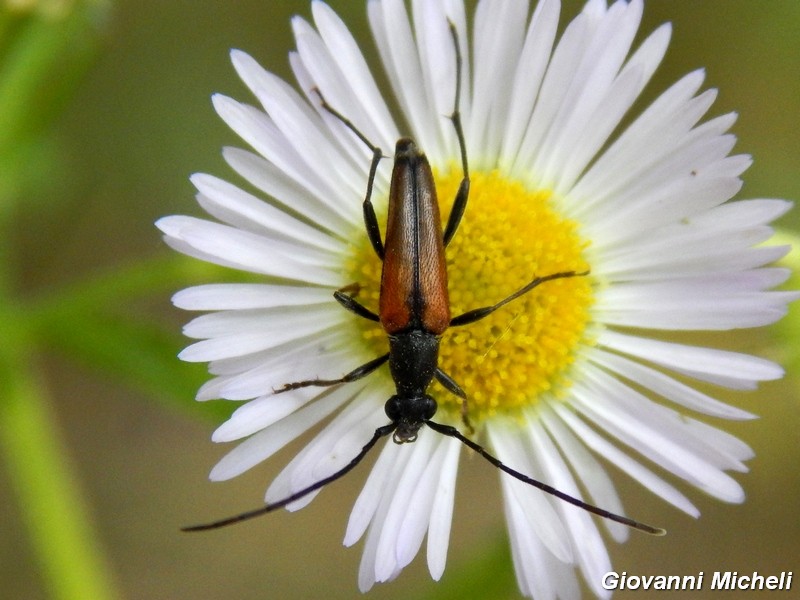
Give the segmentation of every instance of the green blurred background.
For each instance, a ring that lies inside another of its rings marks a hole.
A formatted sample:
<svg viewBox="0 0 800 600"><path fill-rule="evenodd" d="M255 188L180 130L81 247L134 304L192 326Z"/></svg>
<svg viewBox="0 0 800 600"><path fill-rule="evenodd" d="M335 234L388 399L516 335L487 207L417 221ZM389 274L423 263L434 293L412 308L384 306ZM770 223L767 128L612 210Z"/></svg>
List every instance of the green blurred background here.
<svg viewBox="0 0 800 600"><path fill-rule="evenodd" d="M174 356L184 344L178 331L188 317L168 305L171 293L187 284L218 279L217 272L174 257L161 242L152 222L167 213L199 214L187 176L196 170L231 177L219 154L223 145L242 145L213 112L208 96L218 91L251 101L227 60L230 47L245 49L270 70L290 78L286 54L294 47L288 20L295 14L311 17L308 1L128 0L106 4L44 3L66 12L62 19L0 11L0 205L2 218L0 332L0 402L4 457L0 467L0 598L171 599L358 598L356 579L361 549L340 546L349 511L367 472L366 466L322 494L309 508L206 534L181 534L177 527L258 506L266 485L299 445L231 483L210 484L206 472L226 450L208 441L221 411L192 401L195 388L205 377L203 367L180 364ZM789 370L786 380L765 385L756 393L718 393L720 397L762 416L757 422L721 424L756 450L749 475L736 475L749 495L745 505L725 506L681 485L703 513L699 522L676 512L622 477L617 478L628 514L670 530L663 540L635 534L625 546L610 545L614 568L634 574L691 574L721 570L774 572L800 570L800 464L795 307L792 318L771 330L693 339L738 348L784 362ZM665 61L647 91L650 100L688 70L707 67L707 86L721 89L711 115L739 111L737 151L754 155L741 197L800 198L798 115L800 106L800 4L796 0L654 0L646 4L643 33L668 20L674 23L673 41ZM369 598L516 598L495 473L482 461L462 460L448 568L441 583L430 582L422 555L394 583L375 586ZM362 1L330 1L368 52L373 48ZM797 211L779 223L788 232L798 232ZM573 16L583 3L566 1L562 15ZM85 574L68 561L85 553ZM61 558L46 557L60 543L69 549ZM89 527L64 534L72 519ZM19 49L30 52L30 60L13 63ZM726 598L760 596L755 592L728 592ZM38 465L38 475L29 477L28 465ZM646 592L617 594L649 598ZM29 64L35 83L25 81Z"/></svg>

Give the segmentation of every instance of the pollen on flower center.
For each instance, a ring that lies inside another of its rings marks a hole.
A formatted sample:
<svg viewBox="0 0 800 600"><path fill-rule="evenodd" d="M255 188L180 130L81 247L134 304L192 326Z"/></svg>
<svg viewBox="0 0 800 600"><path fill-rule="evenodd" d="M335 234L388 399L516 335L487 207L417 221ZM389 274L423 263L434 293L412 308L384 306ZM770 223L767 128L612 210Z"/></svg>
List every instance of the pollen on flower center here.
<svg viewBox="0 0 800 600"><path fill-rule="evenodd" d="M476 323L448 329L441 339L439 366L467 392L469 419L476 425L499 412L512 413L519 408L535 404L544 393L556 394L569 384L569 369L579 344L585 342L589 311L593 299L590 277L573 277L545 282ZM528 190L521 184L494 172L472 172L469 203L457 233L446 250L447 257L451 314L456 316L475 308L493 305L537 277L568 271L586 271L589 267L580 254L587 244L578 236L576 224L557 213L552 204L550 190ZM381 265L364 235L348 271L352 280L360 285L359 300L369 307L377 306ZM434 174L444 224L461 180L461 169L455 168L444 174ZM442 411L458 416L462 401L435 382L430 388ZM365 320L362 324L363 338L378 354L386 351L386 335L377 325Z"/></svg>

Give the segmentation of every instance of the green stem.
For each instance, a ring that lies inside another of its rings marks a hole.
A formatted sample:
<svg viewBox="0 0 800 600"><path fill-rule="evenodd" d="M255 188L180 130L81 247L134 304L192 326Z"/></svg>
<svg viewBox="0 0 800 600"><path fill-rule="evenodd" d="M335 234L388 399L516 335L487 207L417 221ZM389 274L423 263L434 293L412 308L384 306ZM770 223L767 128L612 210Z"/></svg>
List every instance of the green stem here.
<svg viewBox="0 0 800 600"><path fill-rule="evenodd" d="M18 328L15 336L6 326L0 357L0 443L24 523L28 528L30 542L37 557L50 597L60 600L111 600L118 596L91 525L91 519L61 437L49 399L40 385L30 359L31 352Z"/></svg>

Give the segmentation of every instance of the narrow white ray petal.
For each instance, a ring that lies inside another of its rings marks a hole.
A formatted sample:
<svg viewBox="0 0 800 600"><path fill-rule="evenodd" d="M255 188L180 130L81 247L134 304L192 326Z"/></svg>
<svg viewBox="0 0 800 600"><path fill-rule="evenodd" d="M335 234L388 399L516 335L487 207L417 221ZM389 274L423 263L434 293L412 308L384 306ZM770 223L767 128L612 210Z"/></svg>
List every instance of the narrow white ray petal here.
<svg viewBox="0 0 800 600"><path fill-rule="evenodd" d="M699 511L681 492L599 435L572 412L558 402L550 405L565 424L573 431L578 438L598 455L609 461L638 482L649 491L687 514L696 518L700 515ZM578 385L575 393L590 394Z"/></svg>
<svg viewBox="0 0 800 600"><path fill-rule="evenodd" d="M297 152L292 141L288 139L268 116L256 108L238 102L220 94L216 94L211 98L216 111L235 132L261 155L325 206L327 210L334 212L347 222L355 224L360 211L355 210L351 202L343 202L342 187L331 182L331 161L327 160L320 164L330 165L325 169L319 169L317 164L309 164L308 159ZM344 157L335 155L336 160L333 165L337 164Z"/></svg>
<svg viewBox="0 0 800 600"><path fill-rule="evenodd" d="M220 262L243 270L320 285L341 286L337 272L342 267L336 262L341 260L330 254L244 231L228 226L191 217L172 216L160 219L156 224L168 237L176 239L208 256L219 258Z"/></svg>
<svg viewBox="0 0 800 600"><path fill-rule="evenodd" d="M766 199L756 199L731 202L694 216L690 220L695 226L707 228L711 231L721 230L726 231L749 228L760 225L765 225L780 217L790 210L792 203L786 200Z"/></svg>
<svg viewBox="0 0 800 600"><path fill-rule="evenodd" d="M624 74L627 70L635 68L642 68L644 74L641 86L645 86L661 63L666 53L670 40L672 32L672 28L671 23L664 23L658 27L644 40L633 54L629 57L621 71L620 76Z"/></svg>
<svg viewBox="0 0 800 600"><path fill-rule="evenodd" d="M494 2L483 2L477 6L475 18L473 61L474 73L471 113L464 127L468 133L468 147L480 150L482 162L487 158L496 156L500 148L500 136L505 128L505 121L508 110L509 95L497 91L509 89L513 83L515 64L506 57L518 57L521 51L528 9L527 2L499 0ZM493 167L493 163L486 163L489 168Z"/></svg>
<svg viewBox="0 0 800 600"><path fill-rule="evenodd" d="M574 389L574 407L604 430L657 464L720 500L733 503L743 501L743 492L741 486L729 476L696 454L683 448L681 440L675 440L668 437L650 423L637 418L626 410L622 409L607 396L613 391L603 386L598 387L593 384L590 388L593 392L592 399ZM604 403L598 407L598 398L604 398Z"/></svg>
<svg viewBox="0 0 800 600"><path fill-rule="evenodd" d="M529 26L523 48L516 66L514 81L509 95L510 101L500 156L500 167L510 170L530 120L549 58L551 54L555 38L560 10L560 3L556 0L543 0L537 4Z"/></svg>
<svg viewBox="0 0 800 600"><path fill-rule="evenodd" d="M330 327L307 331L298 330L296 337L292 332L290 323L289 338L264 350L249 355L250 360L240 360L235 364L218 366L220 361L216 362L217 370L226 374L227 382L220 390L227 399L242 400L261 395L275 389L281 388L284 384L316 378L325 379L337 379L375 357L353 342L352 331L341 322Z"/></svg>
<svg viewBox="0 0 800 600"><path fill-rule="evenodd" d="M397 529L395 542L398 567L403 568L410 564L419 551L424 537L432 518L431 511L438 480L441 475L441 468L443 455L439 450L439 443L442 437L437 434L428 449L425 464L421 466L419 477L411 493ZM400 483L405 486L405 481Z"/></svg>
<svg viewBox="0 0 800 600"><path fill-rule="evenodd" d="M568 24L552 55L541 86L535 107L512 168L515 173L527 172L539 154L542 140L547 133L554 116L563 103L574 72L581 58L582 48L590 30L586 13L582 13Z"/></svg>
<svg viewBox="0 0 800 600"><path fill-rule="evenodd" d="M738 438L724 431L697 420L691 419L686 424L686 428L693 430L693 435L697 439L706 441L708 445L712 446L719 451L720 454L731 457L734 461L744 461L749 460L755 457L755 453L750 446ZM746 466L738 470L745 473L749 470Z"/></svg>
<svg viewBox="0 0 800 600"><path fill-rule="evenodd" d="M330 475L350 462L373 435L376 428L385 423L386 418L382 410L382 402L377 402L375 392L383 387L373 380L360 385L352 384L336 389L350 390L350 396L355 395L350 403L333 418L309 443L305 448L296 455L274 480L267 490L265 497L267 502L274 502L303 489ZM287 510L294 511L306 505L313 499L313 495L287 505Z"/></svg>
<svg viewBox="0 0 800 600"><path fill-rule="evenodd" d="M298 52L292 52L289 56L291 66L300 89L304 92L307 101L317 112L327 127L332 138L335 142L343 159L349 160L355 173L362 173L353 182L362 181L362 189L358 199L362 199L368 176L368 167L371 163L372 155L367 146L341 119L322 105L322 99L325 98L331 108L338 111L341 116L351 121L361 131L362 122L360 116L361 111L356 100L349 101L338 97L328 100L327 80L332 77L330 71L313 61L312 66L318 80L314 77ZM388 188L389 161L384 160L378 166L374 183L373 201L377 209L381 209L382 199ZM323 61L332 60L324 49L319 47L320 42L311 28L300 18L304 31L308 31L311 38L318 41L309 45L317 50L312 52L311 60L320 51L323 56ZM396 138L386 139L366 135L378 146L385 146L388 151ZM334 85L342 83L333 76ZM356 202L347 202L355 208ZM359 221L363 221L359 210ZM345 91L350 95L350 90Z"/></svg>
<svg viewBox="0 0 800 600"><path fill-rule="evenodd" d="M569 190L594 156L607 141L610 135L630 108L640 92L644 75L641 67L627 71L616 80L608 90L606 97L594 108L594 112L586 120L591 123L591 127L585 126L574 132L574 138L563 141L558 151L554 151L551 160L550 174L545 170L544 178L553 180L555 191L560 194L564 194L567 201L565 211L571 210L569 203L571 196L567 195Z"/></svg>
<svg viewBox="0 0 800 600"><path fill-rule="evenodd" d="M391 147L397 137L390 137L396 133L391 123L375 123L365 109L361 100L349 85L331 53L319 35L302 19L297 18L293 22L298 51L304 68L312 79L315 87L331 107L353 122L356 127L375 144L385 147ZM347 185L352 188L355 182L366 181L366 168L361 165L369 164L368 160L361 160L360 156L367 150L362 142L355 155L352 151L359 147L350 140L348 158L360 157L357 162L352 163L351 168L355 167L359 177L352 175L346 178L354 180ZM330 125L337 138L346 133L350 136L341 120L320 107L320 117ZM309 92L315 105L319 105L321 98L312 98L317 93ZM350 189L354 193L358 190Z"/></svg>
<svg viewBox="0 0 800 600"><path fill-rule="evenodd" d="M346 547L352 546L363 536L375 516L382 498L383 493L389 484L398 455L396 444L386 444L381 451L351 511L343 543Z"/></svg>
<svg viewBox="0 0 800 600"><path fill-rule="evenodd" d="M326 327L307 335L301 335L268 349L248 354L216 360L209 363L209 372L214 375L235 376L260 367L264 364L279 360L282 356L304 351L304 349L317 350L321 352L327 349L340 347L344 340L348 339L348 334L352 332L350 326L343 323L333 323L330 327Z"/></svg>
<svg viewBox="0 0 800 600"><path fill-rule="evenodd" d="M323 330L327 327L338 322L341 317L341 311L326 310L318 313L318 319L312 314L301 314L290 314L289 311L295 309L282 309L288 313L282 316L280 324L275 324L273 320L267 319L267 323L251 322L248 330L247 318L242 322L239 331L231 333L224 330L224 324L227 322L238 325L236 315L229 315L227 319L223 319L223 314L214 313L220 319L216 322L222 329L213 329L202 324L199 333L212 335L211 339L206 339L189 346L179 354L179 358L188 362L203 362L241 356L275 347L279 345Z"/></svg>
<svg viewBox="0 0 800 600"><path fill-rule="evenodd" d="M698 175L700 175L711 178L718 177L738 177L753 165L753 159L748 155L734 155L704 166L697 170Z"/></svg>
<svg viewBox="0 0 800 600"><path fill-rule="evenodd" d="M298 242L333 253L341 253L344 249L342 243L334 241L331 237L289 215L284 211L276 208L231 184L214 176L198 173L189 178L200 193L196 198L205 211L223 222L253 233L266 235L274 239L281 239L291 243Z"/></svg>
<svg viewBox="0 0 800 600"><path fill-rule="evenodd" d="M195 401L206 401L219 399L221 398L220 391L227 381L227 377L216 377L206 382L199 387L195 397Z"/></svg>
<svg viewBox="0 0 800 600"><path fill-rule="evenodd" d="M271 338L275 327L289 331L299 323L310 321L320 329L326 329L332 323L343 322L346 316L334 301L329 303L301 306L283 306L271 308L240 310L228 310L209 313L195 317L184 326L183 333L188 337L199 339L209 339L234 334L260 332ZM280 316L282 323L272 324ZM272 342L269 346L275 346L278 342Z"/></svg>
<svg viewBox="0 0 800 600"><path fill-rule="evenodd" d="M216 94L211 98L215 109L228 126L261 155L334 211L340 211L343 218L353 213L336 200L338 197L337 190L329 185L326 179L304 160L268 116L259 110L220 94Z"/></svg>
<svg viewBox="0 0 800 600"><path fill-rule="evenodd" d="M666 98L663 103L658 100L635 121L599 159L592 169L616 169L610 174L615 178L606 185L598 185L595 191L595 204L615 203L620 190L628 189L643 177L653 177L652 170L664 160L680 160L681 156L675 149L688 141L686 136L712 105L716 97L716 90L707 90L692 98L686 98L685 93L696 91L695 86L702 83L704 73L698 72L687 76L665 94Z"/></svg>
<svg viewBox="0 0 800 600"><path fill-rule="evenodd" d="M514 483L512 479L501 476L501 481L508 532L511 544L512 554L518 584L524 595L546 600L557 598L556 583L553 573L548 567L552 566L551 560L557 561L544 544L533 526L525 507L519 500L519 496L510 489Z"/></svg>
<svg viewBox="0 0 800 600"><path fill-rule="evenodd" d="M601 104L608 104L608 96L631 45L641 17L642 5L639 0L629 4L615 3L598 25L585 49L584 54L576 71L563 105L556 114L550 130L543 141L539 156L534 168L541 172L544 181L553 181L562 165L570 161L570 153L574 151L590 122L594 128L593 118ZM640 71L635 79L640 79L644 76ZM629 94L635 97L633 88ZM631 104L633 97L625 103ZM640 87L637 81L634 89ZM628 74L624 79L630 79Z"/></svg>
<svg viewBox="0 0 800 600"><path fill-rule="evenodd" d="M310 390L304 390L300 393L285 394L276 396L272 395L264 396L251 400L236 410L231 417L216 429L211 437L213 442L232 442L254 434L286 417L299 409L321 393L321 388Z"/></svg>
<svg viewBox="0 0 800 600"><path fill-rule="evenodd" d="M709 233L705 241L699 229L683 235L663 233L663 239L658 239L658 235L650 236L655 242L646 247L642 243L641 252L636 251L636 245L632 245L627 252L619 253L614 257L604 257L597 262L604 276L612 280L653 280L690 277L711 273L746 271L778 261L790 250L790 246L770 246L752 247L768 239L769 232L765 229L747 232L735 232L728 235ZM680 247L682 251L678 253L673 252L674 247Z"/></svg>
<svg viewBox="0 0 800 600"><path fill-rule="evenodd" d="M566 460L575 472L579 481L585 486L592 503L597 506L618 515L625 515L621 501L613 483L603 467L570 432L548 406L544 405L540 409L538 415L547 431L563 453ZM621 543L628 539L629 528L619 523L606 519L600 519L615 540Z"/></svg>
<svg viewBox="0 0 800 600"><path fill-rule="evenodd" d="M610 597L610 590L604 590L600 584L603 574L611 570L611 562L601 536L589 513L577 507L558 501L556 505L570 534L576 562L593 592L600 598ZM527 431L534 455L542 470L544 476L556 488L574 497L582 499L580 492L566 465L551 440L543 430L537 418L527 420Z"/></svg>
<svg viewBox="0 0 800 600"><path fill-rule="evenodd" d="M755 419L756 415L738 408L719 401L656 370L618 355L606 352L596 347L591 353L590 360L635 383L648 389L675 403L695 411L715 417L738 420Z"/></svg>
<svg viewBox="0 0 800 600"><path fill-rule="evenodd" d="M424 84L424 78L405 4L402 0L386 0L381 2L368 2L368 13L371 29L392 87L404 114L420 143L427 148L435 143L435 137L426 136L425 132L436 131L438 116L434 115L428 109L430 102ZM427 150L432 153L433 148Z"/></svg>
<svg viewBox="0 0 800 600"><path fill-rule="evenodd" d="M792 292L749 292L746 288L746 278L742 278L744 284L738 291L719 290L713 280L709 282L700 277L663 282L618 283L603 291L594 310L598 320L608 324L655 329L722 330L766 325L780 319L787 311L787 303L798 296Z"/></svg>
<svg viewBox="0 0 800 600"><path fill-rule="evenodd" d="M512 478L508 475L502 473L501 477L511 480L504 487L514 498L528 516L531 526L547 549L561 560L567 562L572 561L572 554L562 522L543 492ZM491 445L495 450L497 458L511 468L532 477L537 478L529 453L523 448L514 428L487 422L486 429Z"/></svg>
<svg viewBox="0 0 800 600"><path fill-rule="evenodd" d="M682 449L697 456L718 469L744 472L748 470L742 461L753 457L752 450L745 444L729 434L710 426L706 426L691 418L671 409L658 404L629 387L607 373L587 364L584 368L584 375L600 389L608 390L610 397L607 402L621 412L626 412L630 420L636 420L657 429L665 437L680 442Z"/></svg>
<svg viewBox="0 0 800 600"><path fill-rule="evenodd" d="M173 295L172 302L176 307L186 310L206 311L221 310L270 308L281 306L296 306L326 303L330 302L333 290L329 288L321 288L272 284L233 284L205 284L184 289Z"/></svg>
<svg viewBox="0 0 800 600"><path fill-rule="evenodd" d="M742 181L734 177L708 177L699 173L706 164L705 159L711 155L701 148L694 148L699 151L696 161L689 151L680 153L680 164L675 160L668 160L650 170L627 189L619 190L615 199L588 213L593 220L589 231L593 236L602 231L611 231L621 223L625 232L634 226L636 232L624 233L612 243L621 244L631 237L645 235L659 226L692 216L719 205L732 198L741 189ZM718 138L709 141L708 145L716 145L721 154L728 139Z"/></svg>
<svg viewBox="0 0 800 600"><path fill-rule="evenodd" d="M341 388L322 393L318 400L254 435L238 445L216 464L209 476L212 481L221 481L230 479L244 472L268 458L350 400L358 390L353 388L346 389Z"/></svg>
<svg viewBox="0 0 800 600"><path fill-rule="evenodd" d="M284 137L306 164L308 170L314 169L315 165L325 165L325 168L317 169L318 175L326 181L330 189L335 190L334 200L342 202L350 195L356 195L362 192L358 183L365 178L365 172L339 153L337 144L322 126L322 119L289 84L276 76L263 70L248 56L242 53L232 53L232 60L237 70L244 79L249 71L260 70L261 77L255 90L257 97ZM306 50L307 45L318 40L318 35L296 35L299 53L316 51L324 53L321 42L312 50ZM309 65L310 59L304 62Z"/></svg>
<svg viewBox="0 0 800 600"><path fill-rule="evenodd" d="M360 50L352 35L340 18L324 2L314 2L312 6L313 15L321 37L325 43L332 57L336 62L345 80L349 83L353 98L359 101L361 109L357 116L366 115L379 133L376 139L381 143L391 142L397 139L399 135L387 106Z"/></svg>
<svg viewBox="0 0 800 600"><path fill-rule="evenodd" d="M251 152L239 148L225 147L223 151L223 157L230 167L248 182L264 193L275 199L276 204L291 214L295 214L302 219L311 220L318 229L326 231L340 239L347 239L359 217L358 202L353 202L352 206L346 205L341 207L341 211L333 210L329 204L322 201L299 183L291 178L282 170L265 159ZM341 214L351 207L351 217L344 219Z"/></svg>
<svg viewBox="0 0 800 600"><path fill-rule="evenodd" d="M164 235L163 240L169 247L178 252L185 255L199 260L205 262L233 269L241 269L241 266L233 262L227 261L221 258L202 251L194 247L181 239L173 237L169 235ZM160 219L155 224L160 227L164 219ZM170 219L172 217L165 217Z"/></svg>
<svg viewBox="0 0 800 600"><path fill-rule="evenodd" d="M452 156L455 146L455 135L449 120L444 117L453 112L456 88L455 52L452 37L448 25L447 7L443 3L415 0L412 4L414 30L425 96L430 101L426 109L430 114L432 127L424 131L414 129L414 134L427 152L433 157L443 157ZM466 29L461 29L460 35L466 36ZM453 18L452 23L459 23L459 18ZM463 48L463 41L459 39L459 43Z"/></svg>
<svg viewBox="0 0 800 600"><path fill-rule="evenodd" d="M778 365L770 361L744 354L715 349L698 347L656 340L604 330L598 344L632 356L637 357L659 365L685 373L704 380L710 376L717 376L735 381L752 382L779 379L783 374L783 369Z"/></svg>
<svg viewBox="0 0 800 600"><path fill-rule="evenodd" d="M593 204L601 205L613 199L619 189L627 187L650 168L653 163L671 152L674 146L702 116L713 98L707 98L705 102L692 101L692 97L703 83L704 72L699 70L685 76L669 88L640 115L598 159L574 187L571 193L587 202L587 210ZM659 140L657 145L650 144L653 139Z"/></svg>
<svg viewBox="0 0 800 600"><path fill-rule="evenodd" d="M408 552L415 556L420 544L413 548L402 548L400 544L400 529L406 521L406 517L409 512L415 512L415 517L426 521L430 518L429 507L424 515L425 507L412 505L414 493L430 460L436 436L431 430L423 430L414 444L403 445L402 451L410 455L403 471L398 479L397 486L392 496L389 509L383 520L380 538L376 551L375 576L377 581L389 581L396 569L404 567L401 556Z"/></svg>
<svg viewBox="0 0 800 600"><path fill-rule="evenodd" d="M403 448L393 444L387 444L385 451L393 455L391 472L387 480L387 485L379 493L379 501L376 512L369 529L363 552L358 574L359 588L364 593L377 581L376 574L376 564L379 559L377 552L386 515L390 508L392 498L397 489L398 482L410 456L410 452L402 452Z"/></svg>
<svg viewBox="0 0 800 600"><path fill-rule="evenodd" d="M359 354L346 347L328 348L309 344L286 354L274 360L266 361L260 366L229 378L228 382L221 390L224 398L235 400L244 400L262 394L272 395L274 390L278 390L286 384L315 378L332 380L341 377L365 362Z"/></svg>
<svg viewBox="0 0 800 600"><path fill-rule="evenodd" d="M438 452L443 454L439 477L434 495L428 532L427 549L427 558L429 571L432 578L437 581L441 578L444 572L449 544L453 513L456 482L461 445L458 441L451 438L442 438Z"/></svg>
<svg viewBox="0 0 800 600"><path fill-rule="evenodd" d="M293 339L272 349L269 353L260 352L257 364L225 376L217 390L221 397L230 400L245 400L264 395L270 396L287 384L299 381L303 381L322 375L331 375L325 379L335 379L351 371L359 364L363 364L367 359L362 356L363 352L355 352L335 336L334 332L317 332L302 339Z"/></svg>
<svg viewBox="0 0 800 600"><path fill-rule="evenodd" d="M394 503L392 510L402 511L401 520L396 535L396 546L397 566L402 569L411 562L418 552L425 534L429 527L440 532L435 540L434 553L442 556L436 560L444 559L449 541L455 473L447 472L446 458L451 455L452 439L426 432L426 436L430 437L431 447L425 451L427 455L427 462L403 508L402 497ZM442 503L438 498L441 493L450 501L448 506L436 507ZM405 475L398 486L403 487L409 484ZM407 471L412 468L412 462L408 463ZM445 522L436 523L438 519L444 519ZM435 514L434 508L440 508ZM429 565L431 559L429 551ZM444 551L439 547L443 545Z"/></svg>

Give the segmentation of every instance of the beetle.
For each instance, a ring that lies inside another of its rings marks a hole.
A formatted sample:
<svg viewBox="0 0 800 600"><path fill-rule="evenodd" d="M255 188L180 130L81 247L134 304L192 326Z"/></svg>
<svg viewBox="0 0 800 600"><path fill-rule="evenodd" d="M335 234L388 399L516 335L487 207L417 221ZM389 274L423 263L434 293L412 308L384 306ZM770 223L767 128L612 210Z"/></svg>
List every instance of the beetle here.
<svg viewBox="0 0 800 600"><path fill-rule="evenodd" d="M336 379L312 379L285 384L274 392L281 393L309 386L328 387L361 379L387 363L397 392L384 403L389 423L380 427L352 460L337 472L281 500L238 515L209 523L183 528L187 531L214 529L252 518L283 507L344 476L361 461L380 439L392 434L395 444L413 443L423 425L439 433L456 439L514 478L592 513L654 535L663 535L666 531L594 506L510 468L456 428L432 421L437 411L437 402L426 391L434 379L461 399L462 421L470 432L466 394L458 384L438 366L440 336L449 328L474 323L545 282L557 279L585 276L588 272L565 271L537 277L496 304L471 310L455 317L450 314L445 249L457 231L469 198L470 180L465 139L460 116L461 59L455 27L450 25L456 52L456 92L453 113L449 116L458 139L463 175L446 226L442 229L433 173L425 155L411 138L404 137L397 140L390 184L386 231L383 240L371 198L378 166L383 157L381 149L368 140L349 119L329 104L317 89L322 108L340 121L368 147L372 153L365 198L362 205L365 228L372 247L382 263L378 314L364 306L350 292L354 286L348 286L334 292L334 298L346 309L362 317L379 323L388 337L389 351Z"/></svg>

